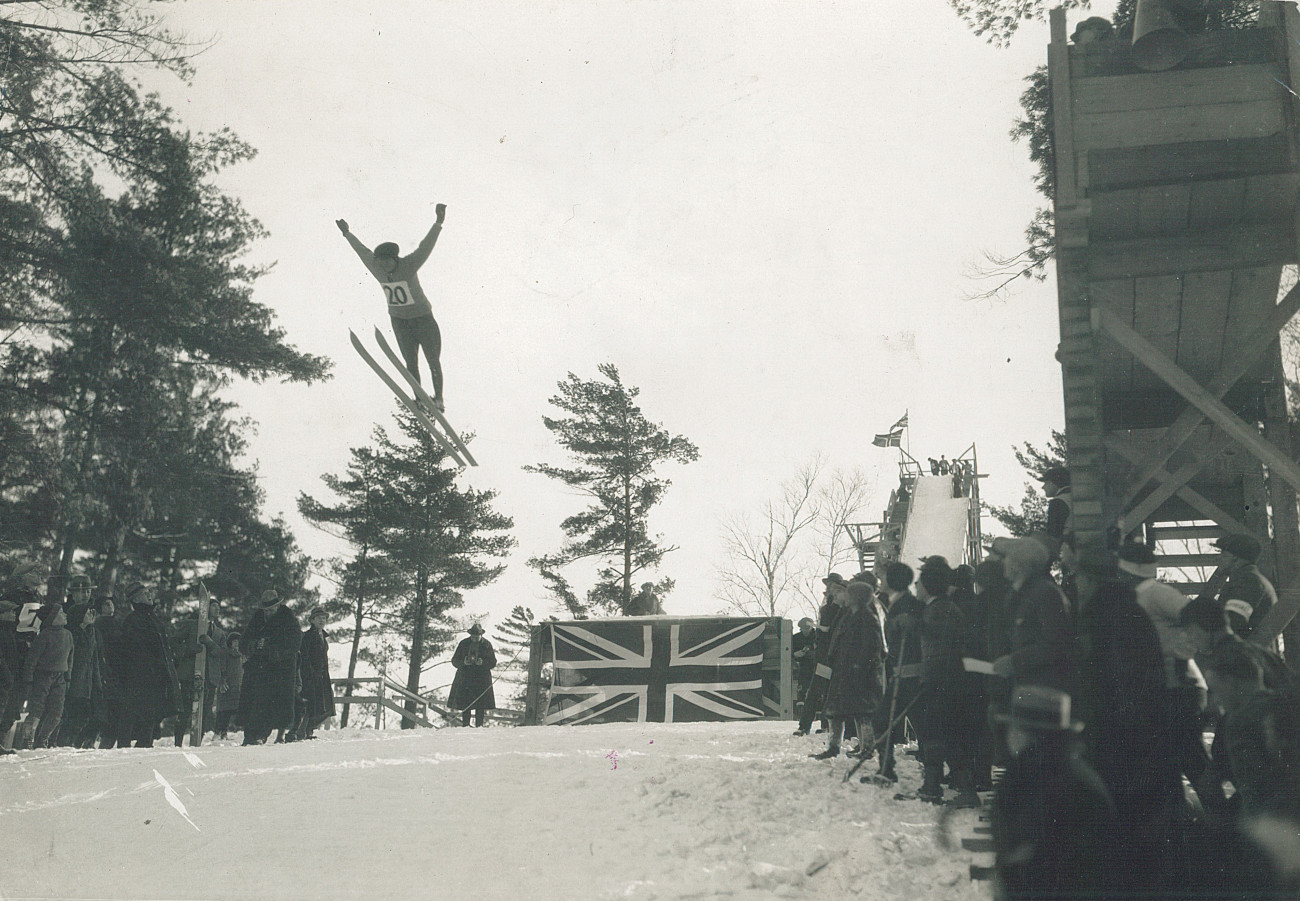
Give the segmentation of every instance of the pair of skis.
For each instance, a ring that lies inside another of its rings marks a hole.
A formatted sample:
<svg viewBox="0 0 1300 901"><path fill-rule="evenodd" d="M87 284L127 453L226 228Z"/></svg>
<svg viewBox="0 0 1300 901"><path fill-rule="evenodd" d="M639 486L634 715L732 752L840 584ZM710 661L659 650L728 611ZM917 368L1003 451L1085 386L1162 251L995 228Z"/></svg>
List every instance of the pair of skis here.
<svg viewBox="0 0 1300 901"><path fill-rule="evenodd" d="M407 409L460 467L478 465L461 438L432 400L393 350L380 330L375 328L375 337L380 348L414 393L409 396L402 388L368 351L354 332L349 331L352 344L358 353L384 382Z"/></svg>

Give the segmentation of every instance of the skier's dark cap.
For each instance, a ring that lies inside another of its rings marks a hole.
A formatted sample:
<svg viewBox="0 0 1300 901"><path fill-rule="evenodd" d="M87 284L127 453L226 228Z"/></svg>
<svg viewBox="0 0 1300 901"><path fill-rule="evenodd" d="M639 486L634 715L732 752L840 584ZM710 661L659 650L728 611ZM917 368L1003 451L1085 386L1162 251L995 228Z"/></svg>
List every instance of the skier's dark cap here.
<svg viewBox="0 0 1300 901"><path fill-rule="evenodd" d="M824 584L828 586L833 585L842 586L847 584L847 582L841 574L832 572L827 577L822 580Z"/></svg>
<svg viewBox="0 0 1300 901"><path fill-rule="evenodd" d="M242 634L237 631L232 631L226 636L225 643L226 647L232 647L234 643L242 638Z"/></svg>
<svg viewBox="0 0 1300 901"><path fill-rule="evenodd" d="M1001 722L1030 731L1057 732L1080 732L1084 724L1071 716L1071 696L1056 689L1035 685L1028 685L1017 688L1013 697L1010 714L998 714L996 718Z"/></svg>
<svg viewBox="0 0 1300 901"><path fill-rule="evenodd" d="M67 586L69 591L78 590L92 590L94 586L89 577L83 574L72 575Z"/></svg>
<svg viewBox="0 0 1300 901"><path fill-rule="evenodd" d="M999 536L993 540L986 549L986 555L1000 559L1005 557L1010 544L1014 539L1004 536Z"/></svg>
<svg viewBox="0 0 1300 901"><path fill-rule="evenodd" d="M468 630L469 634L475 634L479 635L484 634L484 629L481 624L477 623L473 623Z"/></svg>
<svg viewBox="0 0 1300 901"><path fill-rule="evenodd" d="M125 597L128 603L133 604L153 604L153 599L142 582L137 581L132 583L126 588Z"/></svg>
<svg viewBox="0 0 1300 901"><path fill-rule="evenodd" d="M1071 480L1070 473L1067 468L1059 466L1053 466L1044 471L1038 480L1042 483L1051 482L1060 486L1069 486Z"/></svg>
<svg viewBox="0 0 1300 901"><path fill-rule="evenodd" d="M874 587L862 581L850 581L847 587L849 598L853 600L855 604L862 606L870 604L874 599L875 595L875 591Z"/></svg>
<svg viewBox="0 0 1300 901"><path fill-rule="evenodd" d="M946 558L940 555L933 555L920 558L922 572L929 569L946 570L950 571L951 567Z"/></svg>
<svg viewBox="0 0 1300 901"><path fill-rule="evenodd" d="M281 600L276 590L265 590L260 597L260 606L265 607L275 606Z"/></svg>
<svg viewBox="0 0 1300 901"><path fill-rule="evenodd" d="M383 242L375 247L373 252L376 257L392 258L395 259L399 256L399 248L397 244L393 242Z"/></svg>
<svg viewBox="0 0 1300 901"><path fill-rule="evenodd" d="M1257 561L1262 551L1260 542L1250 535L1239 533L1223 536L1212 543L1213 545L1223 551L1252 564Z"/></svg>

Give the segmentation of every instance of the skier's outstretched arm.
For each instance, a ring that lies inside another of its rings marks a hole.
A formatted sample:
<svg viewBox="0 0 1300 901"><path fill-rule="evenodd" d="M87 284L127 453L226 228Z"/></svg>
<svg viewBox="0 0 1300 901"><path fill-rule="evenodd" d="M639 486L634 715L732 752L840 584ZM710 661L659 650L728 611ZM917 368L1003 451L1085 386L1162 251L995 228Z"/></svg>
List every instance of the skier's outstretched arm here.
<svg viewBox="0 0 1300 901"><path fill-rule="evenodd" d="M373 269L374 257L372 251L351 233L347 222L343 219L337 219L336 224L359 258L368 269Z"/></svg>
<svg viewBox="0 0 1300 901"><path fill-rule="evenodd" d="M435 245L441 230L445 217L446 205L439 203L436 207L436 221L416 249L407 259L418 269L428 258Z"/></svg>

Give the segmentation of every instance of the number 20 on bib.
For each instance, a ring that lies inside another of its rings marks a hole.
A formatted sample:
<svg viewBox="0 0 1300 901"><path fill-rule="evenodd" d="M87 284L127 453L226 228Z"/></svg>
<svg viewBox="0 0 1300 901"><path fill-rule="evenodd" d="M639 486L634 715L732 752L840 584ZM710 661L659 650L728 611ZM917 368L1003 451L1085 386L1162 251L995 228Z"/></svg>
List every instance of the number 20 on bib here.
<svg viewBox="0 0 1300 901"><path fill-rule="evenodd" d="M395 282L381 283L388 306L393 307L405 307L414 305L415 301L407 281L399 281Z"/></svg>

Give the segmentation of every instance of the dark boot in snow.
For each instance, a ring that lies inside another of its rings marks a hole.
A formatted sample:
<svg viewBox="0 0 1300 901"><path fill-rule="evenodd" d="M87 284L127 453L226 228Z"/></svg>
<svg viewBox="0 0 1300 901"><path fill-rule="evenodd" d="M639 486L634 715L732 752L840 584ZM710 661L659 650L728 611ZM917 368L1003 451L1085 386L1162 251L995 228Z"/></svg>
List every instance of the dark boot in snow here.
<svg viewBox="0 0 1300 901"><path fill-rule="evenodd" d="M808 755L814 759L822 760L835 758L839 756L840 751L840 747L828 747L827 749L820 753Z"/></svg>

